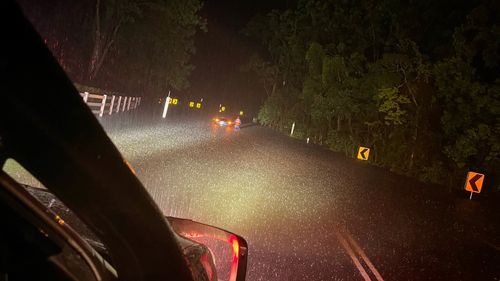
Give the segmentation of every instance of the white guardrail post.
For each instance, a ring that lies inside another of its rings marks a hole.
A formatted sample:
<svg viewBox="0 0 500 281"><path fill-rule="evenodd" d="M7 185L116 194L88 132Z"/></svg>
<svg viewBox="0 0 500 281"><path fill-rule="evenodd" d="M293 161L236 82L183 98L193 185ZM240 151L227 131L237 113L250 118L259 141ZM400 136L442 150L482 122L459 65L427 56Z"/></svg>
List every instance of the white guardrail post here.
<svg viewBox="0 0 500 281"><path fill-rule="evenodd" d="M120 112L119 111L121 102L122 96L119 96L118 99L118 103L116 109L116 113Z"/></svg>
<svg viewBox="0 0 500 281"><path fill-rule="evenodd" d="M100 110L99 117L102 117L104 112L104 107L105 109L107 95L103 95L101 106Z"/></svg>
<svg viewBox="0 0 500 281"><path fill-rule="evenodd" d="M115 95L113 95L111 101L109 112L109 115L111 115L113 111L114 102L115 98Z"/></svg>
<svg viewBox="0 0 500 281"><path fill-rule="evenodd" d="M126 106L127 102L127 97L124 97L124 101L122 109L122 112L125 111Z"/></svg>

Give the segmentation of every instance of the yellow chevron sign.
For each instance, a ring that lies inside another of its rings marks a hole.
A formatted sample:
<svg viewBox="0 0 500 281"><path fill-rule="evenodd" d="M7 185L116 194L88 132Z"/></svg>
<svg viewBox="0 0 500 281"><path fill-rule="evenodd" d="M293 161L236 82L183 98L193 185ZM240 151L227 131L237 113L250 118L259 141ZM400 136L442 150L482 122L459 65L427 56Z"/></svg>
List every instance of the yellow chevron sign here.
<svg viewBox="0 0 500 281"><path fill-rule="evenodd" d="M362 160L368 160L370 151L370 148L360 146L358 151L357 158L357 159Z"/></svg>
<svg viewBox="0 0 500 281"><path fill-rule="evenodd" d="M465 189L468 191L476 193L480 193L482 189L484 178L485 176L486 175L470 171L472 172L468 172L465 185Z"/></svg>

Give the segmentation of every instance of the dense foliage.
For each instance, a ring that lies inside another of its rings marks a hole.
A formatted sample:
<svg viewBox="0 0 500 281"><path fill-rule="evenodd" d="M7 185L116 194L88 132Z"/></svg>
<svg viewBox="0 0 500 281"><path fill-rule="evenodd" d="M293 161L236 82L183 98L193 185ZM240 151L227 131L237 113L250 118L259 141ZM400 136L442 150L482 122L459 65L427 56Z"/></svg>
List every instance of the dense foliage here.
<svg viewBox="0 0 500 281"><path fill-rule="evenodd" d="M21 5L28 18L32 21L59 62L74 81L89 85L122 92L132 95L137 91L142 95L153 95L173 89L180 90L189 86L188 78L194 66L189 63L191 55L195 52L194 43L194 36L197 31L204 30L206 25L199 15L202 4L202 0L104 0L82 1L51 0L47 1L19 0Z"/></svg>
<svg viewBox="0 0 500 281"><path fill-rule="evenodd" d="M473 170L487 174L486 184L490 190L499 189L500 145L500 46L499 1L408 1L384 0L380 1L304 0L297 3L296 7L258 16L249 23L244 31L249 36L260 40L266 51L251 58L244 69L254 71L259 77L258 81L268 96L259 113L259 120L263 124L285 131L295 122L296 137L307 137L352 157L360 145L373 148L370 162L427 181L445 184L451 187L461 187L466 171Z"/></svg>

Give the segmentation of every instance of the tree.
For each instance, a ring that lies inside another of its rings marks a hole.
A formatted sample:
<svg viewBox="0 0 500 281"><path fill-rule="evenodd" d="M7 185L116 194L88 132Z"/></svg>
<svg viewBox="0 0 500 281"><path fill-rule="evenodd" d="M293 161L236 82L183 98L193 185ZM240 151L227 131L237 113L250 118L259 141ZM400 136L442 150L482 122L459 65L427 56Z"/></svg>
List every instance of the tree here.
<svg viewBox="0 0 500 281"><path fill-rule="evenodd" d="M205 23L199 15L202 3L198 0L187 0L185 1L161 1L149 5L142 10L142 16L135 21L124 24L121 31L117 37L113 53L108 58L110 62L103 66L101 75L96 82L112 84L128 91L136 91L150 95L164 94L167 90L181 90L189 87L189 76L194 67L190 62L190 58L195 53L194 38L196 32L205 30Z"/></svg>
<svg viewBox="0 0 500 281"><path fill-rule="evenodd" d="M277 66L270 63L271 62L264 61L259 55L255 54L250 57L247 63L240 68L244 72L249 72L253 73L257 75L259 84L261 85L265 92L267 97L269 97L275 93L277 85L279 82L279 74Z"/></svg>
<svg viewBox="0 0 500 281"><path fill-rule="evenodd" d="M459 1L450 10L449 3L441 6L430 0L410 1L383 0L375 2L367 0L343 1L339 0L313 1L300 0L295 8L256 17L247 27L246 34L260 39L267 52L261 56L268 59L261 65L274 66L273 76L287 81L265 101L259 116L264 123L276 127L285 126L293 120L301 133L320 143L327 143L332 149L352 155L356 146L372 146L374 153L370 161L396 171L428 180L443 183L443 174L452 176L456 172L464 172L465 167L489 171L493 179L500 177L494 167L499 165L500 141L500 88L499 84L500 62L500 30L498 22L498 1L483 0L477 8L473 2ZM257 69L262 74L265 68L261 67Z"/></svg>
<svg viewBox="0 0 500 281"><path fill-rule="evenodd" d="M119 32L123 25L129 22L133 22L140 15L142 10L145 5L150 4L150 2L145 2L138 0L112 0L106 1L96 0L95 4L94 13L93 44L88 69L88 78L90 81L95 79L103 64L110 50L115 43Z"/></svg>
<svg viewBox="0 0 500 281"><path fill-rule="evenodd" d="M442 104L443 110L441 121L445 139L444 152L454 165L453 169L477 169L488 171L493 174L497 173L494 166L499 163L500 155L499 145L500 141L500 78L498 70L500 69L500 57L496 51L500 45L500 26L496 15L500 11L498 3L488 2L471 11L465 24L456 29L454 39L455 55L438 63L434 70L438 97Z"/></svg>

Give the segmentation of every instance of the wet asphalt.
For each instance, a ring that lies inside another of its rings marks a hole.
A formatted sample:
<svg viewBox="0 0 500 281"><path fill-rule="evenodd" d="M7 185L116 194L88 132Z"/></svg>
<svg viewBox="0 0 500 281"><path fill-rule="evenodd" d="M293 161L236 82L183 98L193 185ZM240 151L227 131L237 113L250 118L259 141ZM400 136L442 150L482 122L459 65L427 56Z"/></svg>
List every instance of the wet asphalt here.
<svg viewBox="0 0 500 281"><path fill-rule="evenodd" d="M249 126L238 130L216 126L208 120L167 119L157 123L110 131L110 136L125 157L132 165L146 188L166 215L188 218L227 229L245 237L249 244L248 280L500 280L500 254L499 245L500 214L498 205L487 200L469 200L466 193L450 193L442 186L428 185L390 172L281 134L262 126Z"/></svg>

